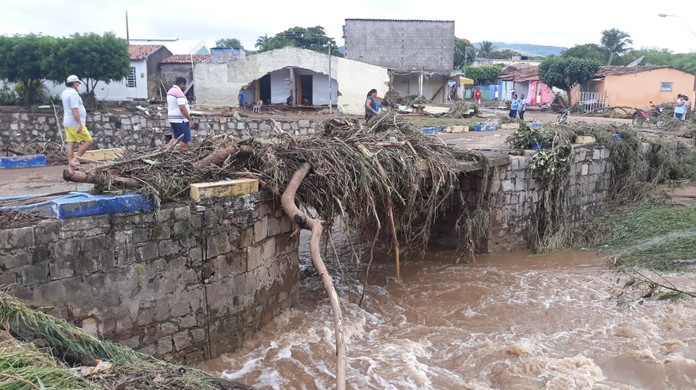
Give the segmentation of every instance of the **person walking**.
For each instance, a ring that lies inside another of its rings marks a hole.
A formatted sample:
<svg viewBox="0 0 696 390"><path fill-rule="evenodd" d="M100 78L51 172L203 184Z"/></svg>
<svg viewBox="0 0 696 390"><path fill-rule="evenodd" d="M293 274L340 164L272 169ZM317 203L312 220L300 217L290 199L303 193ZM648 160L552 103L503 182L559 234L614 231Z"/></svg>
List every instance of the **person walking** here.
<svg viewBox="0 0 696 390"><path fill-rule="evenodd" d="M193 121L190 112L188 101L183 91L185 90L188 81L183 77L177 77L174 84L167 93L168 115L168 120L172 129L172 138L166 147L171 148L179 142L180 149L187 149L192 139L191 132L191 124Z"/></svg>
<svg viewBox="0 0 696 390"><path fill-rule="evenodd" d="M66 89L62 92L61 97L64 112L63 121L63 126L65 130L67 144L66 151L69 167L75 169L79 169L79 159L91 146L93 142L91 135L86 125L86 120L87 114L81 97L78 91L79 87L83 82L75 75L69 75L66 80ZM74 151L75 145L81 143L76 152Z"/></svg>
<svg viewBox="0 0 696 390"><path fill-rule="evenodd" d="M474 92L474 98L476 102L477 105L480 105L481 103L481 94L480 87L476 87L475 91Z"/></svg>
<svg viewBox="0 0 696 390"><path fill-rule="evenodd" d="M365 104L365 120L367 121L371 118L378 115L377 89L372 89L367 93L367 98Z"/></svg>
<svg viewBox="0 0 696 390"><path fill-rule="evenodd" d="M525 97L525 95L521 93L519 101L518 116L520 120L524 120L524 116L526 109L526 105L527 105Z"/></svg>
<svg viewBox="0 0 696 390"><path fill-rule="evenodd" d="M515 119L517 115L517 112L519 108L519 101L517 95L518 94L513 93L510 107L509 116L510 118Z"/></svg>

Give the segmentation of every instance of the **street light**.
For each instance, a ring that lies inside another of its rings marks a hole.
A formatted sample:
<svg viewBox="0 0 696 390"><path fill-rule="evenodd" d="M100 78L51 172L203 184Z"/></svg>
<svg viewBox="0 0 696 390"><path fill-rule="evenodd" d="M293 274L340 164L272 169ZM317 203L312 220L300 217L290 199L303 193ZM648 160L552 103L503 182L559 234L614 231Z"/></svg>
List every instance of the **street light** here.
<svg viewBox="0 0 696 390"><path fill-rule="evenodd" d="M678 19L682 21L690 32L696 37L696 33L689 25L685 20L680 17L676 15L669 14L663 13L659 13L658 16L663 18L668 17L673 17Z"/></svg>

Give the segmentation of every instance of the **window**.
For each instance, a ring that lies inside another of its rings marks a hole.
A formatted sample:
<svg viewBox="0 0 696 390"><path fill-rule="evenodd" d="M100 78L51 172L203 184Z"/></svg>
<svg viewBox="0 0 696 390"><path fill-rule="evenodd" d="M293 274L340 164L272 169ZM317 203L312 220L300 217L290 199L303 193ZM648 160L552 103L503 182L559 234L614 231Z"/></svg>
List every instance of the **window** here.
<svg viewBox="0 0 696 390"><path fill-rule="evenodd" d="M662 82L661 84L660 91L663 92L671 92L673 89L673 83L671 82Z"/></svg>
<svg viewBox="0 0 696 390"><path fill-rule="evenodd" d="M130 72L127 78L126 79L126 83L127 87L132 88L136 87L136 68L131 66L130 71Z"/></svg>

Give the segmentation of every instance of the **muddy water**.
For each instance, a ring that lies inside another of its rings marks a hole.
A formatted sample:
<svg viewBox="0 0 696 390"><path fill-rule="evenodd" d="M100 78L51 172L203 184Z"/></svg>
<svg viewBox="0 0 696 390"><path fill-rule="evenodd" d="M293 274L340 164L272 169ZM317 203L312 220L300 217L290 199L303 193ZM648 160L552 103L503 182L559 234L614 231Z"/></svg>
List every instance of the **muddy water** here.
<svg viewBox="0 0 696 390"><path fill-rule="evenodd" d="M394 279L392 264L383 263L373 267L371 280L362 307L342 301L347 336L349 389L695 389L696 382L696 300L672 303L649 301L633 306L619 305L611 296L617 278L593 252L574 251L544 256L515 253L503 256L480 256L474 264L454 264L455 255L450 252L430 252L424 261L403 262L401 280ZM203 368L262 389L329 389L335 387L335 368L332 315L317 278L306 279L299 307L280 316L235 353L204 363Z"/></svg>

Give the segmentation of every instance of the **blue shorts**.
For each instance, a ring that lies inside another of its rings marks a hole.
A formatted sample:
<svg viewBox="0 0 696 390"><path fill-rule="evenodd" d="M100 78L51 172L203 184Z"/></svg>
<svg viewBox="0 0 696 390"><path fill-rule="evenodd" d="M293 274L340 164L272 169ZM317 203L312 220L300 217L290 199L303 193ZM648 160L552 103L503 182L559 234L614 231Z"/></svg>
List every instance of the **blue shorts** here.
<svg viewBox="0 0 696 390"><path fill-rule="evenodd" d="M176 123L170 122L173 131L173 135L172 139L179 139L179 142L188 144L192 140L190 123L188 122Z"/></svg>
<svg viewBox="0 0 696 390"><path fill-rule="evenodd" d="M683 113L674 113L674 117L681 121L684 121L684 118L685 114Z"/></svg>

